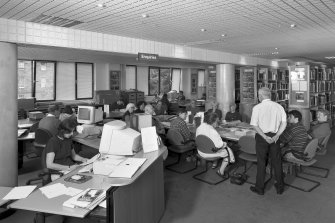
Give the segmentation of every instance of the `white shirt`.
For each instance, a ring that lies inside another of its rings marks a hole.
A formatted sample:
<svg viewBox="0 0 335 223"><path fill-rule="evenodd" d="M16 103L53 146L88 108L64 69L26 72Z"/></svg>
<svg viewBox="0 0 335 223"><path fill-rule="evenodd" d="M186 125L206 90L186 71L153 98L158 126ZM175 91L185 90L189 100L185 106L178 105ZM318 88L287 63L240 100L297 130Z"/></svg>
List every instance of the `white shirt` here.
<svg viewBox="0 0 335 223"><path fill-rule="evenodd" d="M206 123L202 123L197 129L196 132L196 136L200 135L204 135L210 138L214 144L216 148L221 148L224 144L224 143L219 134L214 127Z"/></svg>
<svg viewBox="0 0 335 223"><path fill-rule="evenodd" d="M264 132L262 133L276 133L279 129L281 122L286 122L286 114L284 108L279 104L270 100L271 99L264 99L264 100L253 108L252 115L250 123L250 125L257 126Z"/></svg>

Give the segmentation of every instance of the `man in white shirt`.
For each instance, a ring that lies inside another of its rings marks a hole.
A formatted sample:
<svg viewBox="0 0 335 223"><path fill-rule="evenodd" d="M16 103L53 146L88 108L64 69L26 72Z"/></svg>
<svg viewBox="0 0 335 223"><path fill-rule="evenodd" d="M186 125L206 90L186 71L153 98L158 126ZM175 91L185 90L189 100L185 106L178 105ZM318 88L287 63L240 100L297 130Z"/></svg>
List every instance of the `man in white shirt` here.
<svg viewBox="0 0 335 223"><path fill-rule="evenodd" d="M250 124L253 126L257 133L255 137L256 141L257 169L256 185L249 188L251 191L257 194L262 195L264 194L264 190L265 170L268 159L268 155L271 161L270 161L275 173L276 185L277 194L283 194L284 188L282 170L281 154L279 142L278 138L282 133L285 129L287 124L286 118L286 114L282 106L270 100L271 96L271 92L268 88L264 87L259 89L258 94L259 99L260 103L253 108L251 120Z"/></svg>

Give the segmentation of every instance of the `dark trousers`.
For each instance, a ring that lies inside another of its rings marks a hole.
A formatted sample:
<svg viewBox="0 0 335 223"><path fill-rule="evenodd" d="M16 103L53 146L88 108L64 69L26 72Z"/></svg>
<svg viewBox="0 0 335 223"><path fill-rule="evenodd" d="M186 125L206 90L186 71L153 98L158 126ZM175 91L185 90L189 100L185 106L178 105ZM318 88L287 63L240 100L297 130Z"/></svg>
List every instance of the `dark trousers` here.
<svg viewBox="0 0 335 223"><path fill-rule="evenodd" d="M276 143L268 144L263 137L258 134L257 133L255 137L256 141L257 166L256 188L260 190L264 190L265 175L267 162L268 161L268 157L270 157L270 159L271 165L274 170L276 182L277 182L277 186L283 186L282 162L281 157L281 152L279 144L279 139ZM276 134L272 133L267 133L266 135L270 137L272 137Z"/></svg>

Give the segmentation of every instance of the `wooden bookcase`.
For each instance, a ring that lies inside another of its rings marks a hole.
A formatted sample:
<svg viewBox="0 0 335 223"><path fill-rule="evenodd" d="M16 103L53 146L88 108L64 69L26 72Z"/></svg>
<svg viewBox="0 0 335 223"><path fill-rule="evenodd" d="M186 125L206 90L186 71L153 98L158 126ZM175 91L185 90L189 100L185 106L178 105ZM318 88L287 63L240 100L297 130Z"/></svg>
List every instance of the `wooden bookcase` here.
<svg viewBox="0 0 335 223"><path fill-rule="evenodd" d="M110 90L120 90L120 78L121 72L119 71L110 71Z"/></svg>
<svg viewBox="0 0 335 223"><path fill-rule="evenodd" d="M208 67L208 77L207 94L207 100L216 100L216 66L213 65Z"/></svg>
<svg viewBox="0 0 335 223"><path fill-rule="evenodd" d="M237 110L239 110L240 96L240 69L235 69L235 102Z"/></svg>

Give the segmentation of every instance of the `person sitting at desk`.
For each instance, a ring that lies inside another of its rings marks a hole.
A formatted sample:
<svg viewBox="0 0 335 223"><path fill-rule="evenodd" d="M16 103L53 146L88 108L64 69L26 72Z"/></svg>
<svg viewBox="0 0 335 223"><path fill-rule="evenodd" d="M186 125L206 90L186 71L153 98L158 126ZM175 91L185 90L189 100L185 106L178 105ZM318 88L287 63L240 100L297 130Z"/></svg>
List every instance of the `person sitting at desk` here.
<svg viewBox="0 0 335 223"><path fill-rule="evenodd" d="M48 130L52 135L56 135L58 132L58 127L61 121L59 120L60 110L58 105L49 105L48 109L48 113L46 117L42 118L39 123L38 128L42 128Z"/></svg>
<svg viewBox="0 0 335 223"><path fill-rule="evenodd" d="M137 103L137 109L133 112L136 113L144 113L144 109L146 105L145 101L140 101L138 102Z"/></svg>
<svg viewBox="0 0 335 223"><path fill-rule="evenodd" d="M222 112L219 108L219 103L213 101L209 106L210 106L208 112L216 113L218 116L219 120L223 119L222 118Z"/></svg>
<svg viewBox="0 0 335 223"><path fill-rule="evenodd" d="M64 109L63 113L60 114L59 119L61 121L62 121L67 118L72 117L76 117L76 114L74 113L72 108L71 105L66 105L64 108Z"/></svg>
<svg viewBox="0 0 335 223"><path fill-rule="evenodd" d="M189 111L191 111L191 115L193 115L193 116L200 111L199 107L196 106L196 100L192 100L189 105L190 106L187 106L186 110Z"/></svg>
<svg viewBox="0 0 335 223"><path fill-rule="evenodd" d="M162 104L164 103L160 100L159 100L156 105L154 109L155 113L155 115L165 115L167 112L167 108L165 104Z"/></svg>
<svg viewBox="0 0 335 223"><path fill-rule="evenodd" d="M123 109L125 108L125 106L124 102L120 99L119 99L113 103L110 108L111 112L112 111Z"/></svg>
<svg viewBox="0 0 335 223"><path fill-rule="evenodd" d="M131 117L133 116L135 108L135 105L132 103L128 103L126 107L126 110L122 118L122 120L126 122L127 127L130 127L131 121Z"/></svg>
<svg viewBox="0 0 335 223"><path fill-rule="evenodd" d="M58 128L58 133L49 140L46 147L46 165L48 169L57 170L71 170L75 169L78 165L74 161L85 162L88 160L78 155L77 155L74 149L72 140L71 138L76 127L77 123L75 119L69 118L61 122Z"/></svg>
<svg viewBox="0 0 335 223"><path fill-rule="evenodd" d="M183 91L179 91L179 94L177 99L179 100L177 101L185 101L186 99L183 93Z"/></svg>
<svg viewBox="0 0 335 223"><path fill-rule="evenodd" d="M216 152L210 153L204 153L198 150L198 154L203 157L206 158L210 158L221 157L225 159L223 160L220 168L217 172L217 174L224 178L228 178L229 176L227 172L225 172L225 169L228 164L228 159L231 163L235 162L235 160L234 155L232 151L222 139L219 133L215 129L218 125L219 119L217 113L207 112L203 123L197 128L196 132L196 136L201 135L207 136L207 137L211 139L215 146L218 150ZM212 168L215 168L218 164L214 162ZM228 157L229 155L229 159L223 157Z"/></svg>
<svg viewBox="0 0 335 223"><path fill-rule="evenodd" d="M327 110L321 109L317 111L317 124L311 127L307 134L309 134L311 138L317 138L319 143L320 144L323 139L330 134L331 134L331 131L330 126L328 121L329 113Z"/></svg>
<svg viewBox="0 0 335 223"><path fill-rule="evenodd" d="M147 104L145 107L145 114L153 115L152 116L152 125L156 127L156 131L159 136L163 139L164 137L164 139L163 143L165 140L165 131L164 127L158 119L154 117L155 113L153 106L151 104Z"/></svg>
<svg viewBox="0 0 335 223"><path fill-rule="evenodd" d="M192 137L191 133L187 125L186 121L187 113L185 109L179 109L178 113L178 117L177 117L171 121L171 123L170 128L175 130L179 132L182 136L184 141L185 142L194 138L195 137Z"/></svg>
<svg viewBox="0 0 335 223"><path fill-rule="evenodd" d="M227 112L226 117L225 115L225 119L227 122L236 121L242 121L242 118L240 113L238 112L236 112L236 104L232 104L230 107L230 112Z"/></svg>
<svg viewBox="0 0 335 223"><path fill-rule="evenodd" d="M289 161L292 160L304 160L305 156L304 151L306 145L308 141L308 137L307 132L305 128L301 122L302 118L302 114L298 111L297 110L293 110L289 112L288 113L288 124L286 128L283 133L279 136L280 145L282 148L282 154L284 154L284 158Z"/></svg>
<svg viewBox="0 0 335 223"><path fill-rule="evenodd" d="M165 103L166 108L168 108L170 104L169 99L168 101L168 97L166 93L164 93L161 100L164 105Z"/></svg>

